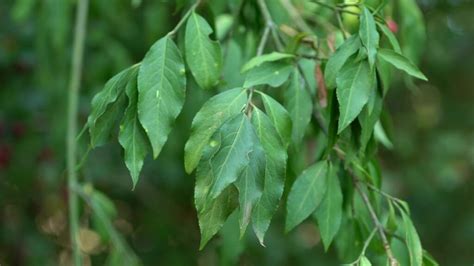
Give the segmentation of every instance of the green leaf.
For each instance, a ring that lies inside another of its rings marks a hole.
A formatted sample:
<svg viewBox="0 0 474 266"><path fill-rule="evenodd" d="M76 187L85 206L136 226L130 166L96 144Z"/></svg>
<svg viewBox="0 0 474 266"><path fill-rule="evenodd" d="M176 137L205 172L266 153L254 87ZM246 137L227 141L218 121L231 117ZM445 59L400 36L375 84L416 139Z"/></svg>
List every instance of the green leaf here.
<svg viewBox="0 0 474 266"><path fill-rule="evenodd" d="M148 147L149 143L147 139L146 134L139 121L137 110L138 94L136 78L129 81L126 90L126 94L128 98L128 106L125 112L125 114L121 122L119 136L119 142L124 150L125 163L131 175L133 184L134 189L139 179L139 175L143 165L144 159L148 151Z"/></svg>
<svg viewBox="0 0 474 266"><path fill-rule="evenodd" d="M377 22L377 24L382 31L385 36L386 36L388 40L395 52L402 54L402 53L399 42L394 34L388 27L383 24Z"/></svg>
<svg viewBox="0 0 474 266"><path fill-rule="evenodd" d="M191 128L191 134L185 146L185 152L184 159L186 172L190 173L195 169L198 164L205 146L216 130L230 117L240 112L243 108L247 100L246 91L241 88L236 88L231 90L225 91L211 98L205 103L194 117Z"/></svg>
<svg viewBox="0 0 474 266"><path fill-rule="evenodd" d="M203 151L202 158L198 166L196 174L196 182L194 196L196 209L197 211L201 236L200 249L203 249L206 244L221 228L229 215L235 210L238 205L238 193L234 186L227 187L216 199L209 199L208 194L214 179L214 174L210 162L219 150L221 146L220 135L216 135L214 139L207 144Z"/></svg>
<svg viewBox="0 0 474 266"><path fill-rule="evenodd" d="M288 111L292 120L292 140L294 144L299 144L302 140L305 134L306 129L311 119L312 111L313 111L312 98L310 94L303 85L302 77L297 70L294 70L291 78L291 82L285 92L284 98L285 100L284 104Z"/></svg>
<svg viewBox="0 0 474 266"><path fill-rule="evenodd" d="M257 91L262 97L263 105L264 103L266 113L267 113L271 120L273 125L278 133L279 136L283 144L287 147L291 141L292 129L292 121L290 115L286 109L278 102L270 96L262 92Z"/></svg>
<svg viewBox="0 0 474 266"><path fill-rule="evenodd" d="M138 109L139 119L150 141L153 151L153 158L157 157L166 141L176 118L181 111L185 98L186 81L184 64L180 53L177 47L169 37L165 36L156 42L150 49L145 56L140 67L138 77Z"/></svg>
<svg viewBox="0 0 474 266"><path fill-rule="evenodd" d="M266 62L270 62L277 61L288 58L294 58L294 55L290 54L283 53L277 52L271 52L273 53L256 56L251 59L242 67L241 72L243 73Z"/></svg>
<svg viewBox="0 0 474 266"><path fill-rule="evenodd" d="M376 78L374 72L370 70L369 64L365 61L353 62L355 61L349 61L341 70L340 74L337 78L337 88L336 92L339 105L339 112L340 114L338 126L338 135L358 116L364 106L368 101L371 91L373 83L372 79Z"/></svg>
<svg viewBox="0 0 474 266"><path fill-rule="evenodd" d="M94 147L104 144L107 140L109 136L114 124L117 120L110 120L109 118L116 116L121 110L124 104L123 97L121 98L129 80L131 75L134 75L138 69L136 65L122 71L113 77L105 84L104 89L97 93L92 100L91 107L91 111L87 121L91 137L91 145ZM106 119L101 119L104 115Z"/></svg>
<svg viewBox="0 0 474 266"><path fill-rule="evenodd" d="M374 18L372 14L367 7L363 7L360 19L359 35L363 44L366 48L370 67L373 67L375 63L377 51L379 44L379 34L378 34Z"/></svg>
<svg viewBox="0 0 474 266"><path fill-rule="evenodd" d="M372 93L374 94L373 99L374 97L374 106L372 112L370 112L368 104L364 107L358 118L358 120L361 126L360 141L360 151L364 152L372 136L373 131L376 124L379 119L381 112L382 112L383 100L375 89Z"/></svg>
<svg viewBox="0 0 474 266"><path fill-rule="evenodd" d="M242 238L250 221L251 216L254 206L262 195L263 185L265 177L266 159L264 150L257 138L254 142L253 149L249 154L249 162L236 183L236 186L239 192L240 213L239 217L240 231L240 237Z"/></svg>
<svg viewBox="0 0 474 266"><path fill-rule="evenodd" d="M423 250L423 266L439 266L439 265L433 257L425 250Z"/></svg>
<svg viewBox="0 0 474 266"><path fill-rule="evenodd" d="M186 27L185 40L185 49L186 61L194 78L199 86L204 89L209 89L217 85L219 82L222 66L222 54L219 42L211 40L209 36L213 31L204 18L193 12L188 19Z"/></svg>
<svg viewBox="0 0 474 266"><path fill-rule="evenodd" d="M121 120L123 113L126 107L126 97L122 92L114 103L106 109L106 110L96 121L93 126L89 127L91 142L92 147L96 147L102 145L106 143L110 140L113 130L116 129L117 121Z"/></svg>
<svg viewBox="0 0 474 266"><path fill-rule="evenodd" d="M340 227L342 218L342 208L343 198L338 176L337 175L337 169L331 164L329 164L329 168L327 174L327 190L325 196L320 205L317 209L315 213L318 223L321 237L326 251L327 251L331 243L338 231Z"/></svg>
<svg viewBox="0 0 474 266"><path fill-rule="evenodd" d="M202 250L210 239L221 229L226 220L229 216L235 209L237 205L237 190L233 187L228 187L215 199L210 202L204 209L198 212L198 216L200 231L201 233L200 250Z"/></svg>
<svg viewBox="0 0 474 266"><path fill-rule="evenodd" d="M214 176L210 192L210 197L214 199L228 186L236 181L249 163L249 153L253 151L254 146L258 140L254 130L248 118L245 114L241 113L226 121L219 129L218 129L212 138L214 140L219 140L220 149L213 157L210 161L211 168Z"/></svg>
<svg viewBox="0 0 474 266"><path fill-rule="evenodd" d="M400 207L400 212L403 220L406 237L406 242L410 257L410 264L413 266L422 266L423 256L423 252L420 239L412 222L409 216Z"/></svg>
<svg viewBox="0 0 474 266"><path fill-rule="evenodd" d="M298 176L289 193L287 203L287 213L285 229L287 233L313 213L320 204L324 197L327 189L327 178L326 176L328 168L328 163L325 161L321 161L311 166L307 169L299 176Z"/></svg>
<svg viewBox="0 0 474 266"><path fill-rule="evenodd" d="M249 70L244 83L244 87L247 88L259 85L269 85L273 87L277 87L282 85L288 78L293 68L291 64L285 62L279 61L273 62L268 62L256 67Z"/></svg>
<svg viewBox="0 0 474 266"><path fill-rule="evenodd" d="M271 219L277 208L283 193L286 172L287 154L286 149L278 135L277 131L272 123L271 119L267 115L257 108L255 108L252 114L252 123L265 152L266 158L266 162L264 186L263 192L261 197L253 211L252 218L253 228L261 244L263 245L265 234L270 224Z"/></svg>
<svg viewBox="0 0 474 266"><path fill-rule="evenodd" d="M381 122L379 121L376 122L374 129L374 135L375 139L376 139L386 147L386 148L391 149L393 148L393 144L392 143L385 132Z"/></svg>
<svg viewBox="0 0 474 266"><path fill-rule="evenodd" d="M369 266L373 265L371 263L365 255L362 255L360 259L359 265L362 266Z"/></svg>
<svg viewBox="0 0 474 266"><path fill-rule="evenodd" d="M383 60L391 64L398 69L403 71L412 76L426 81L428 80L424 74L419 70L417 66L412 63L409 59L400 54L395 52L395 51L387 49L379 49L378 56Z"/></svg>
<svg viewBox="0 0 474 266"><path fill-rule="evenodd" d="M339 72L349 57L358 51L361 45L360 40L356 35L353 35L344 42L335 52L329 59L326 65L324 73L324 77L326 84L327 89L334 89L336 86L336 78Z"/></svg>

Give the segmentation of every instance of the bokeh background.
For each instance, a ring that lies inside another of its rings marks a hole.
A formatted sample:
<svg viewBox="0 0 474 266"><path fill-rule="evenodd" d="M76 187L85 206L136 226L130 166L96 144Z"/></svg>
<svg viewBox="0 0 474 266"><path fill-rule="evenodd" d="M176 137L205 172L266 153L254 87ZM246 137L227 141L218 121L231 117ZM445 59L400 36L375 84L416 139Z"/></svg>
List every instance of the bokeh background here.
<svg viewBox="0 0 474 266"><path fill-rule="evenodd" d="M0 5L0 265L59 265L68 260L67 204L65 174L65 120L74 12L74 1L60 0L1 0ZM407 200L411 207L413 219L425 248L443 265L473 265L474 259L474 0L419 0L419 4L426 20L427 40L420 48L422 54L420 66L431 81L415 85L401 78L394 84L388 96L387 105L392 115L393 127L391 133L394 150L380 149L386 191ZM267 248L262 248L251 234L239 242L236 225L226 224L222 234L203 251L198 251L199 236L195 210L192 203L194 179L184 173L182 161L184 142L188 136L190 121L202 102L209 96L190 86L185 109L158 160L147 160L143 174L135 190L131 192L131 181L122 161L119 145L113 143L91 152L82 169L81 178L109 196L117 206L119 215L114 224L125 237L145 265L231 265L237 263L244 265L336 265L335 251L324 254L314 223L307 222L288 235L283 234L283 213L280 209L267 237ZM179 18L174 1L91 0L85 54L85 64L80 102L80 124L85 122L92 97L112 75L141 59L152 43L174 26ZM104 247L91 250L90 258L94 265L101 265L105 256ZM88 209L80 221L85 227L88 223ZM86 140L81 140L81 154L87 148Z"/></svg>

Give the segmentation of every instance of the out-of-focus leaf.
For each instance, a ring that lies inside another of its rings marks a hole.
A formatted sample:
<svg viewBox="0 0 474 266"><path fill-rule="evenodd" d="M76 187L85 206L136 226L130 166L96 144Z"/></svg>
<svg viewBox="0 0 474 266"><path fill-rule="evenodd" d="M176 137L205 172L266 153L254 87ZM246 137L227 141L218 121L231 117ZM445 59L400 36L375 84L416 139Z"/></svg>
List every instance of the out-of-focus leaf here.
<svg viewBox="0 0 474 266"><path fill-rule="evenodd" d="M140 66L138 77L138 109L139 119L151 143L154 159L158 156L170 133L175 120L181 111L185 98L186 81L184 64L179 50L170 37L166 36L156 42L147 53Z"/></svg>
<svg viewBox="0 0 474 266"><path fill-rule="evenodd" d="M185 42L185 49L186 61L190 69L193 76L200 87L204 89L209 89L217 85L221 74L222 64L222 54L219 42L211 40L209 36L213 31L210 26L204 18L193 12L188 19L186 27Z"/></svg>
<svg viewBox="0 0 474 266"><path fill-rule="evenodd" d="M365 255L362 255L362 257L360 259L359 265L362 266L369 266L373 265L371 263Z"/></svg>
<svg viewBox="0 0 474 266"><path fill-rule="evenodd" d="M213 97L206 102L195 116L192 123L191 134L185 146L185 168L187 173L191 173L195 169L198 164L205 146L216 130L230 117L240 112L245 105L247 98L246 91L241 88L237 88L220 93Z"/></svg>
<svg viewBox="0 0 474 266"><path fill-rule="evenodd" d="M327 177L328 163L325 161L321 161L311 166L304 171L298 176L289 193L287 203L287 211L285 231L289 231L299 224L315 211L320 204L324 197L327 189Z"/></svg>

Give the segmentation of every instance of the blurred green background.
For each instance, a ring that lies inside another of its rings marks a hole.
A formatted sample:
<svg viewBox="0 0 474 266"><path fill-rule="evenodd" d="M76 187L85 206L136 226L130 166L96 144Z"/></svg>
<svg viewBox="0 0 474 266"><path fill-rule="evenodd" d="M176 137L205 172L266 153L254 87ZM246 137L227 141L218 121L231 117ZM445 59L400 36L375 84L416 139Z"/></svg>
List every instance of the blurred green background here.
<svg viewBox="0 0 474 266"><path fill-rule="evenodd" d="M65 265L69 256L64 152L66 104L74 13L74 1L56 0L1 0L0 5L0 265ZM387 105L392 114L394 150L380 150L386 191L407 200L412 209L412 215L424 246L442 265L473 265L474 259L474 87L474 0L420 0L419 4L426 20L427 38L420 66L431 81L415 87L402 79L396 82L388 96ZM158 160L147 160L143 174L135 190L131 192L131 180L121 158L121 151L116 142L93 151L83 167L81 178L109 196L118 207L119 218L113 222L141 259L144 265L225 265L238 263L244 265L337 265L336 252L324 253L316 228L310 221L288 235L283 234L283 213L280 209L267 236L266 248L261 247L251 233L239 243L237 230L227 223L222 234L203 251L198 252L199 234L193 200L194 178L185 174L183 168L183 149L193 115L207 97L191 84L184 109L170 138ZM171 29L179 19L175 1L96 0L90 3L83 78L80 102L81 126L86 120L92 97L112 75L132 64L139 62L152 43ZM92 265L101 265L106 255L102 246L90 250ZM87 227L89 214L86 208L81 223ZM88 145L84 139L81 143L82 154Z"/></svg>

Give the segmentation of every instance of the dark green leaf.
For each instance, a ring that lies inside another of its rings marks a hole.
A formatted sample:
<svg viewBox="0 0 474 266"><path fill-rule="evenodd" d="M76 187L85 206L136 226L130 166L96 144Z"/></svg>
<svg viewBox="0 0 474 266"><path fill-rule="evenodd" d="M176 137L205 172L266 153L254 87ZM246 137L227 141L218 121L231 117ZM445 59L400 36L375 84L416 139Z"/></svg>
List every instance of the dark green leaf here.
<svg viewBox="0 0 474 266"><path fill-rule="evenodd" d="M374 130L375 125L379 119L382 110L383 100L376 90L372 92L374 95L374 107L371 113L368 105L365 106L359 116L358 120L361 126L360 141L360 151L364 152L371 137Z"/></svg>
<svg viewBox="0 0 474 266"><path fill-rule="evenodd" d="M292 128L292 121L289 113L281 104L271 97L259 91L257 92L261 94L263 103L264 103L266 113L267 113L271 120L273 125L277 131L280 138L282 142L286 148L291 140Z"/></svg>
<svg viewBox="0 0 474 266"><path fill-rule="evenodd" d="M359 35L363 44L366 48L369 62L370 66L373 67L375 63L377 51L379 44L379 34L378 34L374 18L370 11L367 7L363 7L360 19Z"/></svg>
<svg viewBox="0 0 474 266"><path fill-rule="evenodd" d="M375 73L371 71L367 61L358 61L360 62L349 61L341 70L341 72L337 78L337 89L336 91L339 104L339 112L340 114L338 128L338 134L342 132L359 114L364 106L368 101L373 85L373 80L375 77Z"/></svg>
<svg viewBox="0 0 474 266"><path fill-rule="evenodd" d="M329 164L329 168L327 174L327 190L325 196L320 205L317 209L315 213L318 223L321 237L326 251L327 251L332 241L340 228L342 215L342 203L343 199L340 185L339 180L337 174L337 169L331 164Z"/></svg>
<svg viewBox="0 0 474 266"><path fill-rule="evenodd" d="M336 86L336 78L339 72L349 57L358 51L360 47L360 40L357 35L353 35L342 44L329 59L326 65L324 73L324 77L326 84L327 89L334 89Z"/></svg>
<svg viewBox="0 0 474 266"><path fill-rule="evenodd" d="M240 238L244 236L247 226L250 220L253 209L260 198L262 194L264 181L265 177L266 159L264 150L258 139L253 141L253 150L248 155L250 161L236 183L236 186L239 192L240 213L239 217L240 231Z"/></svg>
<svg viewBox="0 0 474 266"><path fill-rule="evenodd" d="M291 189L288 196L287 207L287 213L285 231L289 231L299 224L315 211L320 204L324 197L327 189L327 176L328 163L325 161L321 161L311 166L307 169L299 176L298 176Z"/></svg>
<svg viewBox="0 0 474 266"><path fill-rule="evenodd" d="M166 36L156 42L150 49L143 60L138 75L138 109L139 119L150 141L153 151L153 158L157 157L166 141L176 118L179 114L184 103L185 97L186 81L184 64L178 48L170 38Z"/></svg>
<svg viewBox="0 0 474 266"><path fill-rule="evenodd" d="M117 120L110 120L110 118L115 118L122 110L124 97L120 97L124 92L131 75L136 74L138 67L135 65L119 73L113 77L105 84L104 89L95 95L91 104L91 111L88 120L88 125L91 137L91 144L93 148L106 142L111 130L112 130L114 124ZM106 119L100 119L105 115Z"/></svg>
<svg viewBox="0 0 474 266"><path fill-rule="evenodd" d="M134 188L139 179L139 175L143 165L144 159L148 151L148 147L149 143L145 133L139 121L137 110L138 94L136 78L129 81L126 90L126 94L129 102L120 126L119 141L124 150L125 163L131 175L133 183L133 188Z"/></svg>
<svg viewBox="0 0 474 266"><path fill-rule="evenodd" d="M282 143L275 128L272 124L270 118L257 108L255 108L252 114L252 123L255 128L259 139L264 149L266 157L265 180L263 193L253 212L252 216L253 228L262 246L264 242L264 236L269 226L271 219L277 208L281 197L283 193L285 179L287 155L285 146Z"/></svg>
<svg viewBox="0 0 474 266"><path fill-rule="evenodd" d="M412 63L409 59L400 54L395 52L395 51L387 49L380 49L378 53L379 58L391 64L398 69L402 70L408 74L412 76L426 81L427 79L425 75L419 70L417 66Z"/></svg>
<svg viewBox="0 0 474 266"><path fill-rule="evenodd" d="M202 154L203 149L216 130L230 117L240 112L243 108L247 100L246 91L240 88L237 88L220 93L208 100L201 108L192 121L191 134L185 146L185 168L187 173L191 173L197 166Z"/></svg>
<svg viewBox="0 0 474 266"><path fill-rule="evenodd" d="M285 62L279 61L273 62L268 62L256 67L249 70L244 83L244 87L247 88L259 85L269 85L273 87L277 87L283 84L288 78L293 68L291 64Z"/></svg>
<svg viewBox="0 0 474 266"><path fill-rule="evenodd" d="M285 106L289 113L292 120L292 140L294 144L299 144L302 140L305 134L308 125L311 119L313 108L311 97L308 91L304 87L302 78L298 71L294 70L293 75L292 73L291 81L285 92Z"/></svg>
<svg viewBox="0 0 474 266"><path fill-rule="evenodd" d="M190 69L193 76L200 87L204 89L209 89L217 85L219 82L222 66L222 55L219 43L210 39L209 36L213 31L209 24L208 24L204 18L193 12L188 19L186 27L185 42L185 49L186 61Z"/></svg>

